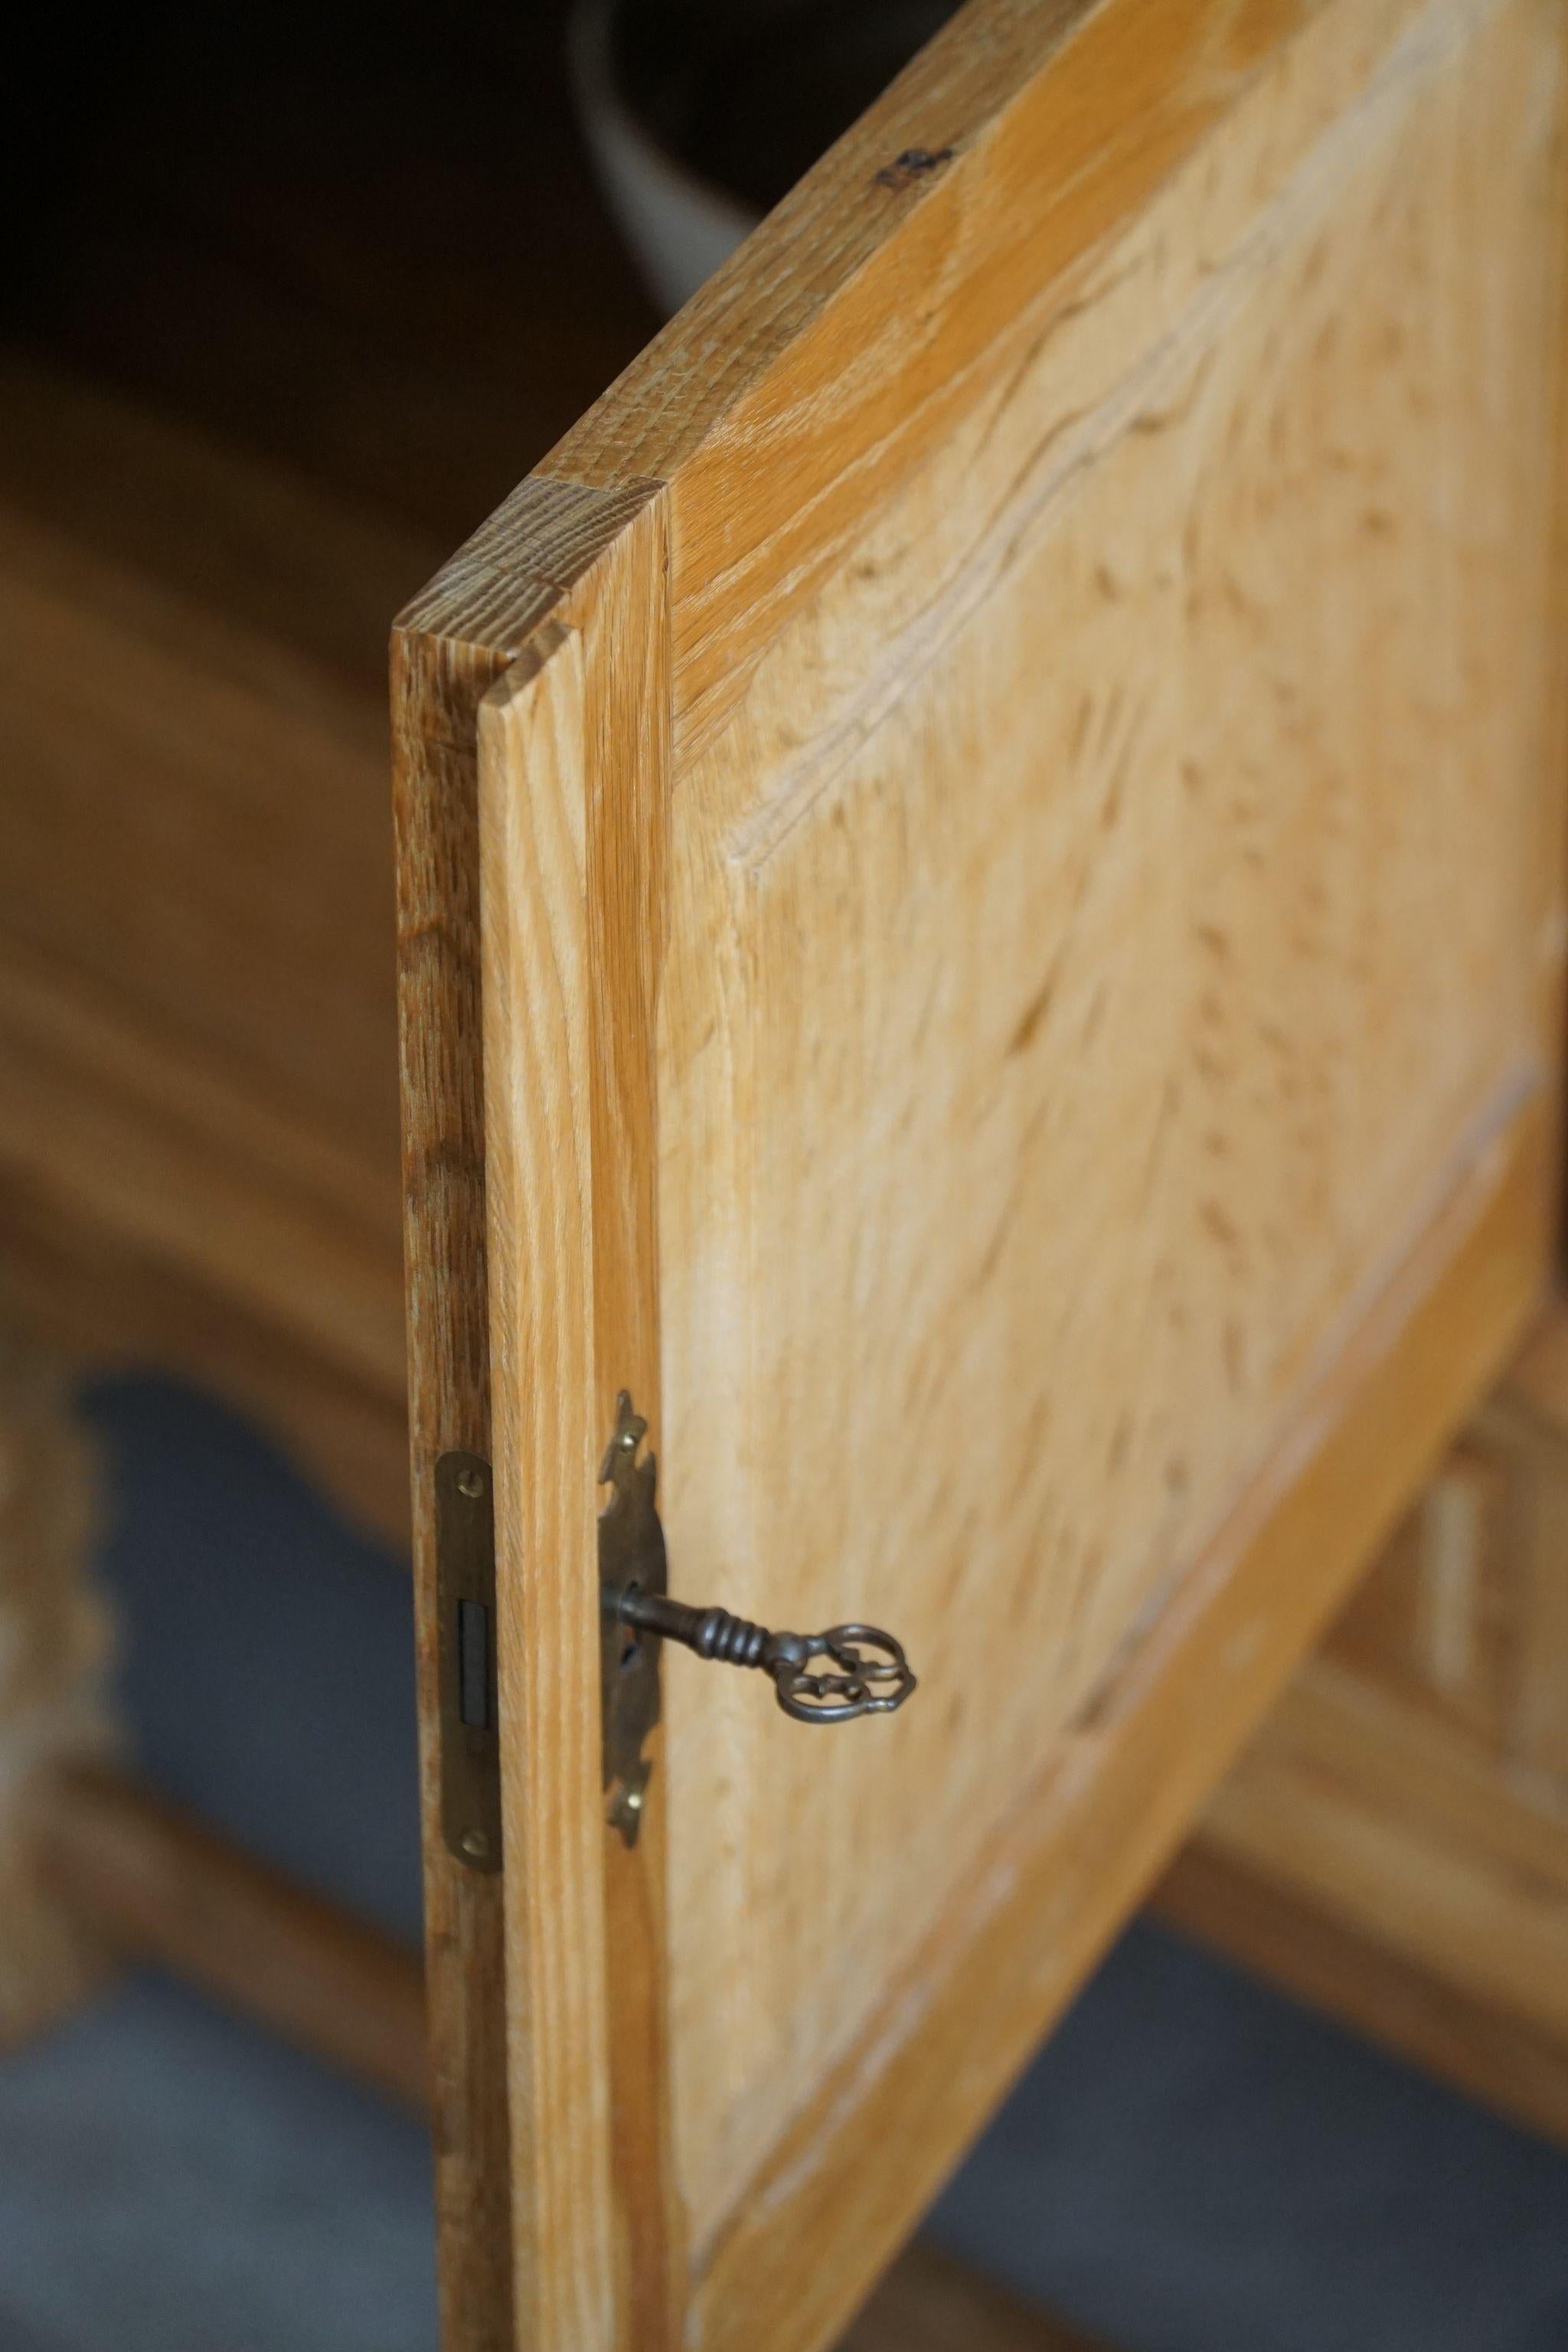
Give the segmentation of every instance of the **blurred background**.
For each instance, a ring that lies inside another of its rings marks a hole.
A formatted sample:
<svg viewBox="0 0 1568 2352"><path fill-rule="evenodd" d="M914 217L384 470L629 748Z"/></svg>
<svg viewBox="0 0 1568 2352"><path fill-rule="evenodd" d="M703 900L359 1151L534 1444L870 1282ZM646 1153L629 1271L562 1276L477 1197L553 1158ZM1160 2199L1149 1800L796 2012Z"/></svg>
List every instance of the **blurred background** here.
<svg viewBox="0 0 1568 2352"><path fill-rule="evenodd" d="M0 1395L0 1635L51 1552L91 1557L110 1622L61 1617L43 1652L0 1655L37 1698L21 1748L0 1736L0 1804L49 1743L112 1759L0 1874L0 1899L48 1907L96 1873L96 1915L0 2006L0 2352L433 2352L434 2257L417 2055L418 1861L406 1525L384 665L389 617L600 392L680 299L950 12L939 3L745 10L686 0L630 10L449 6L159 8L92 28L61 11L27 90L47 163L11 214L0 385L0 1320L16 1343ZM1541 2352L1568 2345L1568 2158L1149 1921L1116 1950L931 2216L928 2241L861 2324L861 2345L1101 2345L1139 2352ZM291 1944L257 1927L272 1878L233 1877L215 1911L200 1889L214 1832L295 1889L297 1939L337 1951L342 1983L374 1982L384 2033L345 2034L289 1990ZM101 1496L94 1526L60 1525L33 1487L38 1417L52 1420L72 1484L84 1432ZM177 1916L208 1990L154 1965L163 1916ZM994 2283L942 2326L957 2263ZM106 1639L112 1656L103 1722L82 1713ZM104 1896L107 1847L131 1861Z"/></svg>

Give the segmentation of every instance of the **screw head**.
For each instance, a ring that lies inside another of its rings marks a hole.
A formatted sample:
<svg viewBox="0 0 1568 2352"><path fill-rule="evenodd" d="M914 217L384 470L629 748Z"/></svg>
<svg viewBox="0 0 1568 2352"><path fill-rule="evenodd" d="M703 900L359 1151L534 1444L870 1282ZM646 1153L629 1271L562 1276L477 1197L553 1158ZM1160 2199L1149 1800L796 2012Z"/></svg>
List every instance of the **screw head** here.
<svg viewBox="0 0 1568 2352"><path fill-rule="evenodd" d="M466 1467L458 1474L456 1483L458 1492L469 1499L477 1499L483 1496L485 1489L485 1479L482 1472L478 1467Z"/></svg>
<svg viewBox="0 0 1568 2352"><path fill-rule="evenodd" d="M624 1808L626 1811L635 1815L640 1813L644 1804L644 1791L638 1788L626 1790L624 1799Z"/></svg>
<svg viewBox="0 0 1568 2352"><path fill-rule="evenodd" d="M485 1832L479 1829L470 1829L463 1833L459 1841L461 1851L471 1859L479 1860L486 1858L489 1852L489 1842Z"/></svg>
<svg viewBox="0 0 1568 2352"><path fill-rule="evenodd" d="M636 1430L626 1429L621 1433L618 1442L623 1451L635 1454L638 1442L638 1434Z"/></svg>

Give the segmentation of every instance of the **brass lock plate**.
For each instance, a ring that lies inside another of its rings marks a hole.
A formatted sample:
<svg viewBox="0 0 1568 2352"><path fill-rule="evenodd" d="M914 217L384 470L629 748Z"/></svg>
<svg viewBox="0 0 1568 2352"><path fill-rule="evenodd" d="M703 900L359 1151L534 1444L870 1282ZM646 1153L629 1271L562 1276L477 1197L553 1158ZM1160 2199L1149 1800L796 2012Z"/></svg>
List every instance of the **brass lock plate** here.
<svg viewBox="0 0 1568 2352"><path fill-rule="evenodd" d="M497 1694L493 1476L490 1465L476 1454L450 1451L437 1461L436 1478L441 1821L444 1841L455 1858L479 1872L498 1872L502 1861L499 1721Z"/></svg>
<svg viewBox="0 0 1568 2352"><path fill-rule="evenodd" d="M612 1487L611 1499L598 1521L605 1817L629 1848L637 1840L651 1766L642 1749L660 1714L659 1636L620 1622L621 1604L629 1592L665 1595L668 1583L665 1542L656 1507L657 1462L651 1454L637 1459L637 1450L647 1426L624 1391L617 1399L616 1423L600 1472L600 1482Z"/></svg>

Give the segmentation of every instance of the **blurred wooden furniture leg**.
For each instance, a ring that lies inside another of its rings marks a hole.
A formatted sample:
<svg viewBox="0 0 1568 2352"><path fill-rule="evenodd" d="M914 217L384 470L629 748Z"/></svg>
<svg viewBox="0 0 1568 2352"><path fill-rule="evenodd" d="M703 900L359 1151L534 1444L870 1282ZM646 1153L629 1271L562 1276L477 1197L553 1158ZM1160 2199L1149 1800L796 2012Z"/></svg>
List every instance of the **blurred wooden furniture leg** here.
<svg viewBox="0 0 1568 2352"><path fill-rule="evenodd" d="M1530 2125L1568 2142L1568 1309L1559 1304L1545 1319L1499 1391L1453 1447L1379 1564L1220 1790L1199 1832L1155 1895L1158 1912Z"/></svg>
<svg viewBox="0 0 1568 2352"><path fill-rule="evenodd" d="M916 2243L906 2249L884 2276L840 2345L839 2352L1110 2352L1105 2347L1037 2309L1023 2305L979 2273L929 2247Z"/></svg>
<svg viewBox="0 0 1568 2352"><path fill-rule="evenodd" d="M409 2104L423 2107L429 2100L423 1974L419 1956L235 1847L216 1833L120 1774L101 1767L77 1766L39 1778L30 1808L29 1829L39 1876L54 1899L100 1946L130 1960L158 1962L200 1986L223 2003Z"/></svg>
<svg viewBox="0 0 1568 2352"><path fill-rule="evenodd" d="M425 566L425 548L288 478L39 366L0 357L0 615L10 656L0 685L0 730L11 772L30 785L0 796L0 1312L37 1341L80 1361L152 1364L216 1387L273 1431L342 1504L400 1544L407 1539L407 1471L384 679L385 616Z"/></svg>
<svg viewBox="0 0 1568 2352"><path fill-rule="evenodd" d="M38 1869L30 1826L36 1787L60 1760L102 1754L110 1740L103 1685L111 1636L108 1606L91 1574L90 1548L96 1517L95 1467L89 1435L72 1415L65 1387L44 1362L5 1334L0 1337L0 2045L16 2041L72 2006L101 1975L104 1962L97 1941L51 1892Z"/></svg>
<svg viewBox="0 0 1568 2352"><path fill-rule="evenodd" d="M1493 2004L1453 1987L1423 1960L1403 1958L1382 1937L1331 1914L1315 1895L1304 1896L1205 1834L1185 1847L1151 1898L1154 1915L1306 2002L1523 2125L1554 2138L1568 2140L1568 2046Z"/></svg>
<svg viewBox="0 0 1568 2352"><path fill-rule="evenodd" d="M419 2110L429 2105L423 1969L418 1955L230 1845L214 1832L110 1768L77 1764L38 1776L29 1803L28 1833L44 1886L96 1947L131 1961L155 1961L198 1985L221 2003ZM1024 2305L975 2271L918 2242L895 2261L842 2342L839 2352L1101 2352L1087 2336Z"/></svg>

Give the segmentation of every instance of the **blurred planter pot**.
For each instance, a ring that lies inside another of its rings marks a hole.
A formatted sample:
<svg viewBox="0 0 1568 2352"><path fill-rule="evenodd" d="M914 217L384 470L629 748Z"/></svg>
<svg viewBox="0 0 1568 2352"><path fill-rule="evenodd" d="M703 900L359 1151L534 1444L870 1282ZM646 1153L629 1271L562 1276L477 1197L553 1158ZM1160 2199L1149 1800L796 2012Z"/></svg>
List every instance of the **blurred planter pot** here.
<svg viewBox="0 0 1568 2352"><path fill-rule="evenodd" d="M679 308L799 177L876 97L955 9L953 0L578 0L570 28L571 67L584 131L608 202L656 299L668 314Z"/></svg>
<svg viewBox="0 0 1568 2352"><path fill-rule="evenodd" d="M615 70L616 0L583 0L573 15L570 32L571 68L584 131L609 206L637 260L643 277L661 310L672 315L747 235L760 215L689 169L644 126L624 95Z"/></svg>

